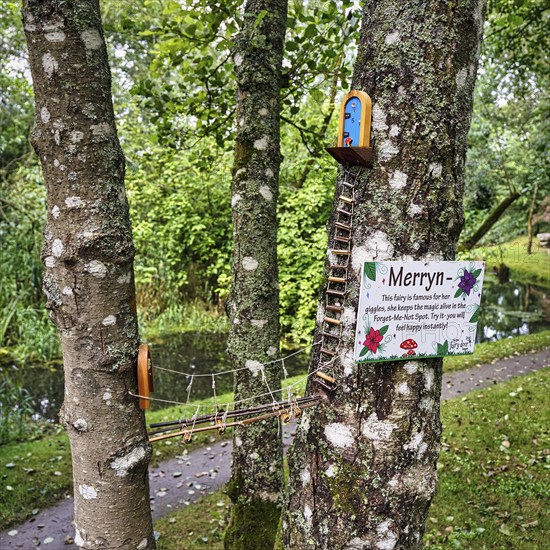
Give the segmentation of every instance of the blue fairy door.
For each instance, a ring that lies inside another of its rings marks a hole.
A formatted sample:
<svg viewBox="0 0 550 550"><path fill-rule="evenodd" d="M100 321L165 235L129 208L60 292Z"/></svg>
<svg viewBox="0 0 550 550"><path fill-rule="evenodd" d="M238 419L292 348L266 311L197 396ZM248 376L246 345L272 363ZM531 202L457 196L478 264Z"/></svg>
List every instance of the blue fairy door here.
<svg viewBox="0 0 550 550"><path fill-rule="evenodd" d="M344 147L358 147L360 142L360 122L362 105L360 99L356 97L352 97L346 102L344 116L343 143Z"/></svg>

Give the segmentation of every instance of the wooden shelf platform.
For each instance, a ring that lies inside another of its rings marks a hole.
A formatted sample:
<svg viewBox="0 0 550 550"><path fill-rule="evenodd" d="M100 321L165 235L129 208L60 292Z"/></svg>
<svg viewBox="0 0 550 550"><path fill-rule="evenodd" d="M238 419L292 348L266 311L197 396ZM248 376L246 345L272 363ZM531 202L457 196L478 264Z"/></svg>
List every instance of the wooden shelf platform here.
<svg viewBox="0 0 550 550"><path fill-rule="evenodd" d="M338 163L353 166L368 166L371 164L373 156L373 147L329 147L325 149L332 157L336 159Z"/></svg>

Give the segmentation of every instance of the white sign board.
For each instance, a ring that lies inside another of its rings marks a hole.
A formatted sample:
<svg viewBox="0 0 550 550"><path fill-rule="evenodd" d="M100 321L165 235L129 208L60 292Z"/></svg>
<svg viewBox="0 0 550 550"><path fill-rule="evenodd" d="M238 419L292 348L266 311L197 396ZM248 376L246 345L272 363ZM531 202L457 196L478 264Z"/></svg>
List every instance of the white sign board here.
<svg viewBox="0 0 550 550"><path fill-rule="evenodd" d="M418 357L437 357L473 353L478 317L485 263L469 261L435 261L427 262L414 261L410 262L366 262L363 269L357 320L355 351L355 362L384 361Z"/></svg>

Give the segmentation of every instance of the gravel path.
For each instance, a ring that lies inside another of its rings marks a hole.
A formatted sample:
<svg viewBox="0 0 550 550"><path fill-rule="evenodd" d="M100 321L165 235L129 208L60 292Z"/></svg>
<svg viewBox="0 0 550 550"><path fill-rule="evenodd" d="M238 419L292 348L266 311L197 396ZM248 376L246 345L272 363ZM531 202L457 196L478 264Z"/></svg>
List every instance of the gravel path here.
<svg viewBox="0 0 550 550"><path fill-rule="evenodd" d="M154 520L180 508L190 504L206 494L213 492L223 485L229 480L232 443L228 441L219 441L208 446L182 455L178 458L163 462L157 467L150 470L151 504ZM74 528L72 524L73 514L73 497L62 500L50 508L43 510L23 524L0 534L0 550L31 550L39 546L49 550L65 550L78 548L73 544ZM459 396L476 389L484 388L513 377L533 372L550 365L550 347L540 352L511 358L454 373L443 374L442 401ZM283 435L286 447L290 444L295 426L291 424L284 428Z"/></svg>

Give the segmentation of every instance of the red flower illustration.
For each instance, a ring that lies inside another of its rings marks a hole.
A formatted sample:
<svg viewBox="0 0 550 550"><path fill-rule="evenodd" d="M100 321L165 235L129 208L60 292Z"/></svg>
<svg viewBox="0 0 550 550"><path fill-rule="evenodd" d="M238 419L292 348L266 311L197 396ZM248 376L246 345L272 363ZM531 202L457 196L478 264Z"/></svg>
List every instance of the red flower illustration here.
<svg viewBox="0 0 550 550"><path fill-rule="evenodd" d="M383 337L379 330L376 330L371 327L369 332L366 336L366 338L363 344L365 346L373 353L376 353L381 342Z"/></svg>

